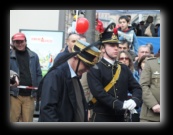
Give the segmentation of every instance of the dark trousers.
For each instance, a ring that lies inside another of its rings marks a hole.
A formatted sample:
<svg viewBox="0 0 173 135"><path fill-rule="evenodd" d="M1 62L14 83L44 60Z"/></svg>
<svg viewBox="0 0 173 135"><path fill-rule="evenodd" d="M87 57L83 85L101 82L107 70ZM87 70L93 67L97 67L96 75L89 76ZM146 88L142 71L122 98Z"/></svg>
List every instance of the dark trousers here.
<svg viewBox="0 0 173 135"><path fill-rule="evenodd" d="M140 122L139 114L132 114L132 122Z"/></svg>
<svg viewBox="0 0 173 135"><path fill-rule="evenodd" d="M112 115L106 114L96 113L94 112L92 116L92 120L90 121L95 122L124 122L124 115Z"/></svg>
<svg viewBox="0 0 173 135"><path fill-rule="evenodd" d="M140 122L139 114L133 113L135 114L131 114L128 110L128 112L127 116L125 120L127 122Z"/></svg>

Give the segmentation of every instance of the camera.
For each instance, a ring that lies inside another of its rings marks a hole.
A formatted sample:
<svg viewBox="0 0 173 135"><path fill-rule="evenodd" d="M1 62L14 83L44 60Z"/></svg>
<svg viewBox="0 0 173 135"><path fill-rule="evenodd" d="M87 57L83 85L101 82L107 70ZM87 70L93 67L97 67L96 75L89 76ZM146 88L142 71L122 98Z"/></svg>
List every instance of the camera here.
<svg viewBox="0 0 173 135"><path fill-rule="evenodd" d="M12 85L16 83L15 78L17 76L14 76L10 77L10 84L12 84Z"/></svg>
<svg viewBox="0 0 173 135"><path fill-rule="evenodd" d="M88 104L88 109L90 110L94 108L94 103L91 101L89 101Z"/></svg>

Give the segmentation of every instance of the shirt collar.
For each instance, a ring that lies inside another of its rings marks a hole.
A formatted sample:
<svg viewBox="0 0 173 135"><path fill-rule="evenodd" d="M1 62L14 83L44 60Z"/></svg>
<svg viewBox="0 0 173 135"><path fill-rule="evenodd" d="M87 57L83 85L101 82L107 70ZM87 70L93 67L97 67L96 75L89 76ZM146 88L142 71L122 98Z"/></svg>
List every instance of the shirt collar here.
<svg viewBox="0 0 173 135"><path fill-rule="evenodd" d="M114 65L115 61L116 60L112 60L105 58L103 58L111 64Z"/></svg>
<svg viewBox="0 0 173 135"><path fill-rule="evenodd" d="M71 78L73 78L77 76L76 74L69 63L70 62L66 62L68 63L71 75Z"/></svg>

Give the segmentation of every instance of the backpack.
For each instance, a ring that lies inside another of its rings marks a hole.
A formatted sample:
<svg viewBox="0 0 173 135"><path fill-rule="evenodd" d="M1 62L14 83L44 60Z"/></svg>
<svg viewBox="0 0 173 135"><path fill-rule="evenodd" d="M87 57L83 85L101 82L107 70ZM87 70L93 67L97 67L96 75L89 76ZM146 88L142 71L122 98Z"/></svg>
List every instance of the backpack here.
<svg viewBox="0 0 173 135"><path fill-rule="evenodd" d="M150 37L152 37L151 28L150 30L151 24L151 22L145 30L144 34Z"/></svg>

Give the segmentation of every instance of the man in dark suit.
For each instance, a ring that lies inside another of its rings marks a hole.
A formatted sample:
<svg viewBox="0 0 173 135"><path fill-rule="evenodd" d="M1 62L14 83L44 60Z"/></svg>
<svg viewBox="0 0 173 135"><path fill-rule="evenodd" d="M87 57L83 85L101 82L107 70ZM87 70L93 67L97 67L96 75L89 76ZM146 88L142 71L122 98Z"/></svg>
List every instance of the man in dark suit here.
<svg viewBox="0 0 173 135"><path fill-rule="evenodd" d="M100 54L100 50L86 42L78 39L72 49L72 53L67 54L62 57L58 61L54 63L54 65L48 72L42 81L40 87L39 85L39 89L41 89L41 105L40 109L39 122L87 122L88 120L87 116L88 114L87 103L84 94L83 89L79 80L81 77L83 73L88 71L90 67L97 63Z"/></svg>

